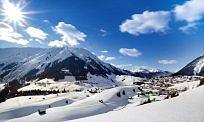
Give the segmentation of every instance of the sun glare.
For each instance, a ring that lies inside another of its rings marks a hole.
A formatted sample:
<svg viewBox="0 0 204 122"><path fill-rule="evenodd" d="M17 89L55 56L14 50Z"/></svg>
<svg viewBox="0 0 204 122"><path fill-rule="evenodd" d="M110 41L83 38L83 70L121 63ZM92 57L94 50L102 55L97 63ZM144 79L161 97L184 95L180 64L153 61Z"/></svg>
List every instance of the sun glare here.
<svg viewBox="0 0 204 122"><path fill-rule="evenodd" d="M16 4L15 4L8 0L5 0L3 3L1 11L2 11L2 15L4 16L4 21L5 21L16 24L23 25L25 24L26 12L23 12L22 10L22 6L21 8L20 3Z"/></svg>

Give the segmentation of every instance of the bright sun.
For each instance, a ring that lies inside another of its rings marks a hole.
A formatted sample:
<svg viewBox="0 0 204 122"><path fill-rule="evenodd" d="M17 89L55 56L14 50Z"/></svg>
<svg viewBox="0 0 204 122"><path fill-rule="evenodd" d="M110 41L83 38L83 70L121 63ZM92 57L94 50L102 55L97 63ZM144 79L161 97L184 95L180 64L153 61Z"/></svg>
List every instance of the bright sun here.
<svg viewBox="0 0 204 122"><path fill-rule="evenodd" d="M8 0L5 0L3 3L1 11L2 11L2 15L4 16L4 21L10 22L16 24L23 25L25 24L26 12L23 12L22 9L23 9L20 5L20 3L16 4L13 3Z"/></svg>

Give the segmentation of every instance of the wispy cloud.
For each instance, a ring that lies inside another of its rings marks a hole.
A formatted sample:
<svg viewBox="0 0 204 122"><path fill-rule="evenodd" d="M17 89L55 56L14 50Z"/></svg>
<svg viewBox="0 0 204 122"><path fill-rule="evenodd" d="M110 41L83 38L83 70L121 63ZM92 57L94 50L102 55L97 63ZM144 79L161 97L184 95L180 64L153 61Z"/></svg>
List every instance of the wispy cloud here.
<svg viewBox="0 0 204 122"><path fill-rule="evenodd" d="M19 33L15 31L14 31L13 27L6 23L2 22L0 22L0 40L5 41L12 43L18 44L21 45L26 45L30 42L28 40L24 39L23 35L22 35Z"/></svg>
<svg viewBox="0 0 204 122"><path fill-rule="evenodd" d="M189 24L179 27L179 30L183 31L185 33L190 33L190 31L197 28L197 24L195 23L187 23Z"/></svg>
<svg viewBox="0 0 204 122"><path fill-rule="evenodd" d="M109 56L102 55L98 56L99 59L103 61L111 61L117 59L115 57Z"/></svg>
<svg viewBox="0 0 204 122"><path fill-rule="evenodd" d="M118 68L125 69L129 70L132 66L133 68L133 64L114 64L112 63L110 64Z"/></svg>
<svg viewBox="0 0 204 122"><path fill-rule="evenodd" d="M133 57L137 57L141 55L142 55L142 53L136 49L134 48L130 49L126 48L121 48L119 51L122 55L127 56Z"/></svg>
<svg viewBox="0 0 204 122"><path fill-rule="evenodd" d="M103 29L100 29L100 35L103 37L107 36L108 33L107 30Z"/></svg>
<svg viewBox="0 0 204 122"><path fill-rule="evenodd" d="M99 52L103 53L108 53L108 51L106 50L103 50Z"/></svg>
<svg viewBox="0 0 204 122"><path fill-rule="evenodd" d="M158 63L161 64L165 65L176 64L178 62L175 60L170 60L162 59L164 60L159 60Z"/></svg>
<svg viewBox="0 0 204 122"><path fill-rule="evenodd" d="M48 20L43 20L44 23L50 23L50 21Z"/></svg>
<svg viewBox="0 0 204 122"><path fill-rule="evenodd" d="M39 40L40 39L41 40L45 40L47 37L49 35L42 30L38 28L33 27L29 27L25 30L30 37L35 38Z"/></svg>
<svg viewBox="0 0 204 122"><path fill-rule="evenodd" d="M55 47L63 47L67 44L63 41L55 40L50 42L49 42L48 46Z"/></svg>
<svg viewBox="0 0 204 122"><path fill-rule="evenodd" d="M166 11L157 11L153 12L147 11L145 11L141 14L134 14L131 19L128 19L120 25L120 31L123 32L127 32L131 34L136 35L144 34L156 32L164 32L168 29L168 25L170 20L170 12Z"/></svg>

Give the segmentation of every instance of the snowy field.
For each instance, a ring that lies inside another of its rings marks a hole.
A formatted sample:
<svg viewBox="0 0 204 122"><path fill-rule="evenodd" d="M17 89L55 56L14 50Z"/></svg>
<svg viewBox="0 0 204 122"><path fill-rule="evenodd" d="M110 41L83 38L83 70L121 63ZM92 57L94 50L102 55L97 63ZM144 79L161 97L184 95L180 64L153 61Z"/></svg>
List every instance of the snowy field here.
<svg viewBox="0 0 204 122"><path fill-rule="evenodd" d="M70 122L106 122L110 121L117 122L133 122L137 120L137 121L142 122L203 122L204 120L204 91L204 86L200 87L196 88L183 93L179 96L178 97L162 101L148 104L136 107L137 106L133 107L132 106L116 111L112 111L107 113L89 117L83 118L77 120L69 121Z"/></svg>
<svg viewBox="0 0 204 122"><path fill-rule="evenodd" d="M72 91L77 90L82 90L92 87L88 84L78 85L73 82L65 81L57 82L52 79L48 79L47 78L34 82L30 83L30 85L20 88L18 91L22 91L37 90L61 90L59 91L66 90Z"/></svg>
<svg viewBox="0 0 204 122"><path fill-rule="evenodd" d="M186 89L189 90L196 88L200 83L200 81L198 80L196 81L190 82L186 82L175 84L173 84L175 85L168 88L169 89L174 89L181 90L181 91Z"/></svg>
<svg viewBox="0 0 204 122"><path fill-rule="evenodd" d="M74 81L67 82L63 81L57 82L51 79L43 79L39 81L33 82L26 86L18 90L21 91L26 91L39 89L40 90L69 90L69 92L63 93L45 95L23 96L13 98L9 99L4 102L0 103L0 121L21 122L57 122L61 121L82 122L107 122L111 121L134 122L136 119L140 122L171 122L175 121L182 122L203 122L204 120L203 115L204 117L204 98L202 97L204 94L204 86L197 87L201 81L196 81L179 83L175 84L167 89L173 89L180 90L185 92L180 93L178 97L166 99L166 95L158 95L154 96L142 95L137 95L142 91L136 86L132 86L133 82L140 82L145 79L131 76L120 75L122 76L110 76L111 78L115 77L115 81L120 86L116 87L112 87L112 83L110 88L102 87L105 89L100 89L98 93L90 93L89 90L92 89L96 89L101 88L87 83L82 83ZM145 104L151 97L155 97L157 100L147 104ZM100 85L105 86L107 81L102 80ZM46 113L42 115L39 114L39 110L43 111ZM97 77L91 76L94 80ZM95 80L91 81L89 78L89 83ZM74 91L78 89L82 91ZM183 90L186 89L187 91Z"/></svg>
<svg viewBox="0 0 204 122"><path fill-rule="evenodd" d="M123 85L131 85L135 82L141 82L142 80L142 78L138 77L131 76L125 75L119 75L121 76L117 75L115 78L115 80L119 82Z"/></svg>
<svg viewBox="0 0 204 122"><path fill-rule="evenodd" d="M8 99L6 102L0 103L0 120L3 120L15 118L19 117L26 116L33 113L38 111L38 109L45 109L49 108L49 106L53 108L54 107L58 107L67 105L66 101L68 101L68 104L70 104L76 101L78 101L85 98L88 94L89 93L79 92L70 92L68 93L63 93L56 95L58 94L54 94L43 96L45 95L28 96L24 96Z"/></svg>
<svg viewBox="0 0 204 122"><path fill-rule="evenodd" d="M65 89L66 90L72 91L79 90L85 90L90 88L94 86L101 88L109 88L116 85L132 85L134 81L135 82L138 82L142 80L142 78L131 76L123 75L117 76L119 75L107 75L110 77L107 79L101 76L98 76L92 75L88 73L87 76L88 80L83 83L76 84L76 79L75 81L72 77L73 80L70 81L70 77L66 77L65 79L57 81L55 81L52 79L48 79L46 78L35 82L31 82L30 85L28 85L19 89L18 91L22 91L37 90L59 90L61 91ZM114 79L114 82L111 81L111 79ZM93 85L90 85L91 84Z"/></svg>
<svg viewBox="0 0 204 122"><path fill-rule="evenodd" d="M32 114L24 117L16 118L14 120L14 114L7 114L6 117L0 117L2 120L17 121L42 121L42 122L46 121L50 122L51 121L63 121L75 119L78 119L82 117L86 117L104 113L117 110L121 108L121 109L126 105L128 104L128 98L136 95L138 91L137 87L127 86L123 86L125 87L120 87L109 89L82 100L73 103L69 105L53 108L47 109L45 115L39 115L38 112ZM19 113L24 112L28 112L22 109L18 111ZM120 98L116 95L119 91L120 93ZM100 102L101 99L104 102ZM122 92L124 91L125 93Z"/></svg>

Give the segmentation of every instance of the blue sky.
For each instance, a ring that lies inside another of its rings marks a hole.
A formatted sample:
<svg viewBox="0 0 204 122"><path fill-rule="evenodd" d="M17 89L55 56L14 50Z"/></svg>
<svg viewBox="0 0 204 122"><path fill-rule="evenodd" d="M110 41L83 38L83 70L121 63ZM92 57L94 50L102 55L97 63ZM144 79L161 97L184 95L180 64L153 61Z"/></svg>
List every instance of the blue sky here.
<svg viewBox="0 0 204 122"><path fill-rule="evenodd" d="M14 22L15 16L10 16L4 10L8 11L4 6L8 0L1 0L0 43L0 47L41 47L64 46L72 46L85 48L94 53L100 58L105 61L113 64L119 67L130 69L134 67L151 67L171 71L175 71L181 68L195 58L203 54L204 52L204 34L203 22L204 12L204 4L203 0L169 0L168 2L163 0L152 1L148 0L84 0L43 0L21 1L20 6L27 5L19 11L26 13L25 14L26 18L22 20L16 20L16 24L14 27ZM5 29L12 34L6 37L2 36L5 32ZM20 1L9 1L9 3L16 5Z"/></svg>

